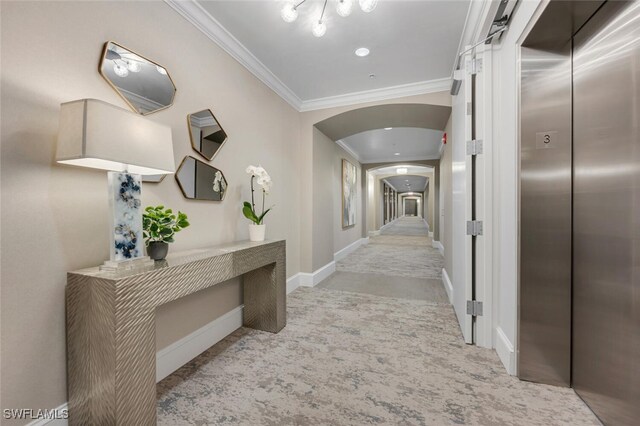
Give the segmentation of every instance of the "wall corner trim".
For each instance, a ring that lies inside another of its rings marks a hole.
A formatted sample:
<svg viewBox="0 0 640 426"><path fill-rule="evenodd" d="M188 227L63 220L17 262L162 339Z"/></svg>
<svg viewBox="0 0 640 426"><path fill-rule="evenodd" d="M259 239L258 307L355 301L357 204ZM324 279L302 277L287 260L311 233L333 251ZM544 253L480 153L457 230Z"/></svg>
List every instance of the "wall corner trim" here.
<svg viewBox="0 0 640 426"><path fill-rule="evenodd" d="M444 78L417 82L351 93L302 101L300 111L304 112L328 108L352 105L370 102L382 101L397 98L445 91L449 91L452 83L452 79L448 77Z"/></svg>
<svg viewBox="0 0 640 426"><path fill-rule="evenodd" d="M450 279L446 270L443 267L442 272L442 281L449 299L449 303L453 304L454 296L454 290Z"/></svg>
<svg viewBox="0 0 640 426"><path fill-rule="evenodd" d="M510 375L516 375L515 360L515 353L513 345L500 326L495 327L496 337L495 349L501 361Z"/></svg>
<svg viewBox="0 0 640 426"><path fill-rule="evenodd" d="M443 257L444 255L444 247L440 241L433 240L432 242L432 246L438 250Z"/></svg>

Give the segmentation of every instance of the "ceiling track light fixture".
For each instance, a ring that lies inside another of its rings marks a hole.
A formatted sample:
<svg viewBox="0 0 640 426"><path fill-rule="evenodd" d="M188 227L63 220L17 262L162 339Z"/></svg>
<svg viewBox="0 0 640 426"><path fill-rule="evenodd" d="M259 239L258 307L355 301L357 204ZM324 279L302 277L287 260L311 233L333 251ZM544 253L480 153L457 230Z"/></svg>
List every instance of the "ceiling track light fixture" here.
<svg viewBox="0 0 640 426"><path fill-rule="evenodd" d="M284 5L281 11L281 16L284 21L288 23L294 22L299 17L298 8L307 1L306 0L302 0L298 2L289 0ZM317 37L322 37L326 32L326 25L323 19L327 4L329 0L325 0L323 7L322 12L318 21L314 21L312 28L313 35ZM347 17L352 13L353 9L354 0L335 0L337 4L336 9L337 14L342 17ZM374 10L377 6L378 0L357 0L362 11L368 13Z"/></svg>

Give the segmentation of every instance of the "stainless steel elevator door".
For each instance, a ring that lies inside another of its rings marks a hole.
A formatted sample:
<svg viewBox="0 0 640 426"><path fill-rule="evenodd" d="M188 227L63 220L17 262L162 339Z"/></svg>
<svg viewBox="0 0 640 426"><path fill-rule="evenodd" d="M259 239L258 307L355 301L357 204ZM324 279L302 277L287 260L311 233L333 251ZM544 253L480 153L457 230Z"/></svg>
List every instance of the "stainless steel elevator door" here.
<svg viewBox="0 0 640 426"><path fill-rule="evenodd" d="M568 39L560 45L544 49L523 47L521 51L521 107L520 178L521 193L520 204L520 252L519 367L518 375L522 379L570 387L571 335L571 43Z"/></svg>
<svg viewBox="0 0 640 426"><path fill-rule="evenodd" d="M572 380L575 390L607 425L637 425L640 421L640 2L609 2L574 36L573 69L574 110L573 135L574 186L573 191L573 323Z"/></svg>

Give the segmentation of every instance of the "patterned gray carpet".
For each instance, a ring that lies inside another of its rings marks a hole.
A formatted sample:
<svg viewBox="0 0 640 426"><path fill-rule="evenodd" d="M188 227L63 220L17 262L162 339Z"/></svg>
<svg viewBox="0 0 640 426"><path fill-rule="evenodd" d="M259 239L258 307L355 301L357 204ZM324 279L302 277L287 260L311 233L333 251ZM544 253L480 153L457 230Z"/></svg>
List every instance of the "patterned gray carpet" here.
<svg viewBox="0 0 640 426"><path fill-rule="evenodd" d="M423 219L416 217L401 217L389 224L385 228L381 230L381 235L398 235L421 236L428 236L428 229Z"/></svg>
<svg viewBox="0 0 640 426"><path fill-rule="evenodd" d="M274 334L241 328L158 384L158 424L175 426L190 425L370 425L599 425L598 420L572 390L524 382L507 374L494 351L467 345L463 342L455 315L439 280L442 258L431 246L424 223L416 219L407 218L400 220L338 264L338 271L317 288L299 288L288 296L288 324L280 333Z"/></svg>
<svg viewBox="0 0 640 426"><path fill-rule="evenodd" d="M450 305L313 288L299 288L288 296L288 325L278 335L241 328L158 384L158 425L358 425L373 424L396 425L598 425L598 421L571 389L522 382L506 373L494 351L464 344Z"/></svg>
<svg viewBox="0 0 640 426"><path fill-rule="evenodd" d="M379 274L391 276L436 279L440 281L444 260L439 251L432 247L432 241L428 236L428 230L422 219L414 217L399 218L390 225L381 231L381 235L370 237L369 242L336 264L336 271Z"/></svg>

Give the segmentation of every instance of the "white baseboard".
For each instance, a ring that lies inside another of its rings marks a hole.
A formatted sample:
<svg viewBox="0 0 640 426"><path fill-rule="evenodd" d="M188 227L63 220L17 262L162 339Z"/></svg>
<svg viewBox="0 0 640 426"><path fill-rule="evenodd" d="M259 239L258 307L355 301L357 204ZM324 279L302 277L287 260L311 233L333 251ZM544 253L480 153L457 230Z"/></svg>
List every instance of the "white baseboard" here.
<svg viewBox="0 0 640 426"><path fill-rule="evenodd" d="M331 262L315 271L312 273L300 273L300 281L299 285L307 287L314 287L333 273L336 269L336 265L335 261L331 261Z"/></svg>
<svg viewBox="0 0 640 426"><path fill-rule="evenodd" d="M335 253L334 254L334 261L336 262L343 259L356 250L364 244L368 244L369 240L369 236L365 238L361 238L350 244L344 248Z"/></svg>
<svg viewBox="0 0 640 426"><path fill-rule="evenodd" d="M195 357L203 352L242 326L243 322L243 306L241 305L163 349L157 352L156 357L156 381L158 382L172 373Z"/></svg>
<svg viewBox="0 0 640 426"><path fill-rule="evenodd" d="M515 356L514 347L500 326L497 326L495 330L496 332L496 340L495 349L501 361L504 365L507 371L511 375L516 375L515 362Z"/></svg>
<svg viewBox="0 0 640 426"><path fill-rule="evenodd" d="M446 269L442 268L442 281L449 299L449 302L453 304L453 287L450 279L447 273Z"/></svg>
<svg viewBox="0 0 640 426"><path fill-rule="evenodd" d="M298 273L287 279L286 284L286 293L289 294L300 286L300 273Z"/></svg>
<svg viewBox="0 0 640 426"><path fill-rule="evenodd" d="M395 219L383 225L380 228L377 232L379 233L382 230L388 227L394 223L394 222L398 220L399 219Z"/></svg>
<svg viewBox="0 0 640 426"><path fill-rule="evenodd" d="M433 240L432 242L432 246L437 249L442 254L440 255L444 256L444 247L441 243L440 241Z"/></svg>
<svg viewBox="0 0 640 426"><path fill-rule="evenodd" d="M27 426L68 426L68 419L59 418L57 419L41 419L30 422ZM68 404L64 403L58 407L49 411L49 413L53 412L57 413L60 418L65 414L68 415Z"/></svg>

